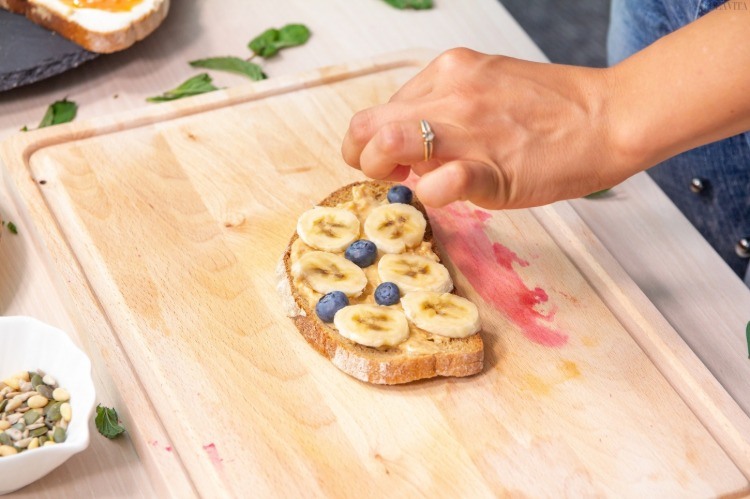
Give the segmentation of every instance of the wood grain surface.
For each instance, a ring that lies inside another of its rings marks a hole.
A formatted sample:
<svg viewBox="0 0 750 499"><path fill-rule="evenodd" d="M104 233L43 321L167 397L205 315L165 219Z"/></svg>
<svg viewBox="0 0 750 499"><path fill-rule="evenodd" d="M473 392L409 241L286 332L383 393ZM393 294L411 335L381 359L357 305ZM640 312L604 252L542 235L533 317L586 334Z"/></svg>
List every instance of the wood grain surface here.
<svg viewBox="0 0 750 499"><path fill-rule="evenodd" d="M347 377L309 347L284 315L274 288L274 269L301 212L339 186L361 177L341 164L338 142L353 111L383 101L420 66L413 58L398 58L263 82L157 108L36 133L7 143L2 155L12 174L15 198L26 226L36 228L35 236L78 316L87 324L89 349L102 357L129 408L124 416L142 458L153 474L207 496L255 494L263 495L442 494L489 496L506 493L635 496L643 494L709 496L748 490L747 419L665 321L640 325L640 333L620 315L627 307L653 318L653 309L565 203L545 210L487 213L464 204L429 213L460 290L481 306L488 354L486 371L474 378L434 380L396 387L374 387ZM703 406L685 395L688 386ZM604 258L584 251L593 246Z"/></svg>

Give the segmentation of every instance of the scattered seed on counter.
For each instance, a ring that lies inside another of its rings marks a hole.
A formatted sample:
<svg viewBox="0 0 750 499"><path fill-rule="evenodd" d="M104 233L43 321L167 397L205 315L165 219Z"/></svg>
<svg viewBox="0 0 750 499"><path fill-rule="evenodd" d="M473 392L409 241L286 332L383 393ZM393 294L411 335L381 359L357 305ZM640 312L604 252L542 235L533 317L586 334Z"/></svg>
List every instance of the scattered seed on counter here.
<svg viewBox="0 0 750 499"><path fill-rule="evenodd" d="M20 371L0 381L0 458L29 450L64 442L67 437L67 428L72 416L69 391L58 386L56 379L40 370L35 371Z"/></svg>

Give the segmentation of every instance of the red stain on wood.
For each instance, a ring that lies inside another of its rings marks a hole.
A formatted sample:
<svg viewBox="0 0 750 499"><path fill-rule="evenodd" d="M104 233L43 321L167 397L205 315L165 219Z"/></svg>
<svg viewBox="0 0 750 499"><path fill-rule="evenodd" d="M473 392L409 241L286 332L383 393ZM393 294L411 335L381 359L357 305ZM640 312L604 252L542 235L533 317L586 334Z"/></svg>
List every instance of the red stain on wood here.
<svg viewBox="0 0 750 499"><path fill-rule="evenodd" d="M170 446L166 446L165 449L168 452L170 452L174 449Z"/></svg>
<svg viewBox="0 0 750 499"><path fill-rule="evenodd" d="M539 305L548 302L549 298L545 290L539 287L529 288L514 268L514 264L523 267L529 266L529 262L521 258L512 251L498 242L491 241L485 232L485 225L492 215L482 210L471 209L467 204L455 204L438 210L431 210L429 214L434 232L445 248L450 258L482 298L502 312L519 327L528 339L538 344L551 347L560 347L567 343L568 335L547 323L553 319L557 309L553 306L544 311L539 311Z"/></svg>
<svg viewBox="0 0 750 499"><path fill-rule="evenodd" d="M222 463L223 459L219 456L218 452L214 443L209 443L211 444L204 445L203 448L206 452L212 464L218 469L222 468Z"/></svg>

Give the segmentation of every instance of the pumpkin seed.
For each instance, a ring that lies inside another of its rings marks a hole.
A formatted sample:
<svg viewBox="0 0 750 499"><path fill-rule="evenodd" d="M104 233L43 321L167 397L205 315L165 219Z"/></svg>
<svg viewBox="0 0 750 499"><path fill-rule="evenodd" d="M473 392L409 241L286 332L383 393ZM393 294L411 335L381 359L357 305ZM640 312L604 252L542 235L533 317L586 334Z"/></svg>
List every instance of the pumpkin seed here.
<svg viewBox="0 0 750 499"><path fill-rule="evenodd" d="M20 431L23 431L25 428L25 423L24 423L21 421L19 421L10 428Z"/></svg>
<svg viewBox="0 0 750 499"><path fill-rule="evenodd" d="M39 442L39 446L42 446L48 439L49 438L45 435L40 435L38 438Z"/></svg>
<svg viewBox="0 0 750 499"><path fill-rule="evenodd" d="M1 432L3 433L0 433L0 444L3 445L12 445L12 440L9 435L5 432Z"/></svg>
<svg viewBox="0 0 750 499"><path fill-rule="evenodd" d="M0 420L0 431L3 431L9 428L12 425L6 420Z"/></svg>
<svg viewBox="0 0 750 499"><path fill-rule="evenodd" d="M59 427L56 427L53 434L53 439L56 443L60 443L65 441L66 439L66 432L63 428Z"/></svg>
<svg viewBox="0 0 750 499"><path fill-rule="evenodd" d="M24 414L23 419L26 425L30 425L36 422L41 416L41 414L35 410L30 410Z"/></svg>
<svg viewBox="0 0 750 499"><path fill-rule="evenodd" d="M0 401L0 412L5 412L5 409L8 402L8 399L2 399L4 400Z"/></svg>
<svg viewBox="0 0 750 499"><path fill-rule="evenodd" d="M42 375L41 377L38 373L34 373L32 377L31 378L31 383L33 387L35 390L41 385L43 385Z"/></svg>
<svg viewBox="0 0 750 499"><path fill-rule="evenodd" d="M36 428L32 430L30 430L29 435L31 437L35 437L46 438L45 436L48 430L46 426L42 425L41 427Z"/></svg>
<svg viewBox="0 0 750 499"><path fill-rule="evenodd" d="M36 390L38 394L43 396L48 399L52 399L53 397L53 390L49 387L43 384L40 384L36 389Z"/></svg>
<svg viewBox="0 0 750 499"><path fill-rule="evenodd" d="M49 410L47 411L45 420L48 422L56 422L60 420L61 416L60 409L62 402L54 402L48 406Z"/></svg>

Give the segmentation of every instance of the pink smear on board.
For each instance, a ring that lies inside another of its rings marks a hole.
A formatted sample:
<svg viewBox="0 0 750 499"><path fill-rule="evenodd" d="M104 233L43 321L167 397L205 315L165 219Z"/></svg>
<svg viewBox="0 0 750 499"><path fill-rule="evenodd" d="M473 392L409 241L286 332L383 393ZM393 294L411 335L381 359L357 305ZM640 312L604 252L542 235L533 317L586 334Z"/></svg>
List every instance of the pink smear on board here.
<svg viewBox="0 0 750 499"><path fill-rule="evenodd" d="M202 447L206 452L212 464L218 469L222 468L222 464L223 459L219 456L218 452L214 443L211 443Z"/></svg>
<svg viewBox="0 0 750 499"><path fill-rule="evenodd" d="M491 214L481 210L474 209L463 203L457 203L441 209L428 211L432 223L433 230L453 262L482 298L502 312L519 327L528 339L543 346L558 347L565 345L569 336L548 324L553 319L556 312L556 307L546 307L546 312L540 310L542 304L548 303L549 298L544 289L537 287L530 289L524 282L514 268L514 264L523 267L529 266L529 262L520 258L511 250L497 242L492 242L485 232L485 223L491 218Z"/></svg>
<svg viewBox="0 0 750 499"><path fill-rule="evenodd" d="M173 450L172 446L166 446L165 449L167 452L171 452Z"/></svg>

